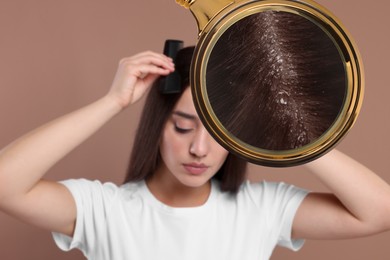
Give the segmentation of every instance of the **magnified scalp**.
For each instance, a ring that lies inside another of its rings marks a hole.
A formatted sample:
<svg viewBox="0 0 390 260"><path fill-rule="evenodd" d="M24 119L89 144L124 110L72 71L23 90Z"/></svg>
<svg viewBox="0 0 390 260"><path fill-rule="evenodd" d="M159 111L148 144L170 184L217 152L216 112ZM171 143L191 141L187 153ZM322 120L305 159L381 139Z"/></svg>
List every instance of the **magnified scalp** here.
<svg viewBox="0 0 390 260"><path fill-rule="evenodd" d="M286 150L298 148L315 141L329 129L335 121L340 112L345 97L346 87L346 79L344 66L339 51L330 37L317 25L308 19L292 13L281 11L266 11L245 17L233 25L222 35L212 50L207 68L206 80L208 95L215 114L228 131L241 140L250 145L269 150Z"/></svg>

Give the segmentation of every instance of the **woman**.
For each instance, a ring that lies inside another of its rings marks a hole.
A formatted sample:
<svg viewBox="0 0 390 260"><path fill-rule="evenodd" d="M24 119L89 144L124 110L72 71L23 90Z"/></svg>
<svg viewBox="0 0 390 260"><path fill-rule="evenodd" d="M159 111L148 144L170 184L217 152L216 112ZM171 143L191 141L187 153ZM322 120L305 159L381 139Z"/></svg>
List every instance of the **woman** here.
<svg viewBox="0 0 390 260"><path fill-rule="evenodd" d="M121 60L118 70L108 94L94 103L46 124L20 138L1 151L0 158L0 209L10 215L29 223L54 232L56 243L64 250L78 248L90 259L268 259L277 244L296 250L301 247L304 239L336 239L370 235L390 229L390 189L388 185L368 169L336 150L308 164L308 168L331 190L332 194L309 193L298 188L281 183L243 183L245 165L238 159L233 157L209 135L196 114L187 80L191 49L184 49L178 57L177 70L184 76L182 93L176 97L160 97L162 103L167 105L165 111L153 110L149 112L164 116L153 122L142 119L139 134L148 133L136 142L126 184L120 187L110 183L102 184L98 181L70 180L60 183L46 181L42 179L47 170L90 136L117 114L136 102L150 90L150 97L144 109L159 109L159 105L150 105L157 100L153 95L159 95L153 83L159 76L167 75L175 70L173 61L161 54L146 52ZM143 146L152 148L157 139L156 151L137 151ZM158 135L149 138L148 134L157 131Z"/></svg>

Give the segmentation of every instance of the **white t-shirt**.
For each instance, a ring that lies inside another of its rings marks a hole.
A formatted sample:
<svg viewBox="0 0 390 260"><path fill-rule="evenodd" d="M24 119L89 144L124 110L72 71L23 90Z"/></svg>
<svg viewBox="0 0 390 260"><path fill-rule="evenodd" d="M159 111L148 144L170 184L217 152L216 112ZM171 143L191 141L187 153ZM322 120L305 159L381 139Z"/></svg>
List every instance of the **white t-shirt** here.
<svg viewBox="0 0 390 260"><path fill-rule="evenodd" d="M291 240L292 222L297 209L307 192L287 184L266 182L254 183L245 182L236 197L221 191L218 182L213 180L210 195L206 203L199 207L175 208L168 206L157 200L149 190L144 181L137 183L129 183L119 187L112 183L103 184L98 181L81 180L69 180L62 182L71 192L76 202L77 216L75 231L73 238L57 233L53 233L56 244L65 251L75 248L80 249L87 258L93 260L154 260L158 259L169 260L252 260L269 259L275 246L278 245L297 250L303 245L303 240Z"/></svg>

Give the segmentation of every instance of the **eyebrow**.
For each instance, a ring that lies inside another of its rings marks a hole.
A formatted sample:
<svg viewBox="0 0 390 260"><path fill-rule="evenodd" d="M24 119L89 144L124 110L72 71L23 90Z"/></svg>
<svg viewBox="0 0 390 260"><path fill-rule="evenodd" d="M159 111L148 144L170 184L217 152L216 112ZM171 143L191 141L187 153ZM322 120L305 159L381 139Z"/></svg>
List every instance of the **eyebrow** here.
<svg viewBox="0 0 390 260"><path fill-rule="evenodd" d="M171 114L175 115L188 119L193 120L197 120L198 118L197 116L190 114L180 111L175 111Z"/></svg>

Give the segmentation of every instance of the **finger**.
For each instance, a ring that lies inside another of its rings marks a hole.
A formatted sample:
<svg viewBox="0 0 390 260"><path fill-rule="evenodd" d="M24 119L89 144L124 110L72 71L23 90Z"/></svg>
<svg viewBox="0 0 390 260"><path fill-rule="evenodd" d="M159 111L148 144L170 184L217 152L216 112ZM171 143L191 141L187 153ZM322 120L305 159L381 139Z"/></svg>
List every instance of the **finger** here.
<svg viewBox="0 0 390 260"><path fill-rule="evenodd" d="M149 55L147 56L139 56L138 58L125 60L121 60L120 64L122 65L120 66L134 67L145 64L149 64L164 68L173 71L175 66L173 62L169 60L163 59L159 57Z"/></svg>
<svg viewBox="0 0 390 260"><path fill-rule="evenodd" d="M128 58L131 60L136 60L140 58L147 57L153 57L159 59L170 61L173 59L163 54L150 51L144 51L146 52L142 52Z"/></svg>
<svg viewBox="0 0 390 260"><path fill-rule="evenodd" d="M136 64L152 64L163 67L167 67L174 68L174 63L170 60L163 59L159 57L151 56L142 56L138 58L130 61L129 62L129 63Z"/></svg>
<svg viewBox="0 0 390 260"><path fill-rule="evenodd" d="M144 64L136 67L132 74L137 77L141 79L145 78L146 76L150 74L161 75L167 75L172 72L172 70L168 68L160 67L154 65L148 64Z"/></svg>
<svg viewBox="0 0 390 260"><path fill-rule="evenodd" d="M156 80L160 77L160 75L154 74L151 74L147 75L144 79L144 81L146 85L150 85Z"/></svg>

